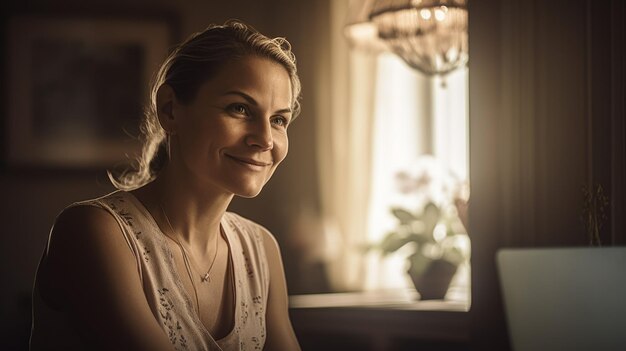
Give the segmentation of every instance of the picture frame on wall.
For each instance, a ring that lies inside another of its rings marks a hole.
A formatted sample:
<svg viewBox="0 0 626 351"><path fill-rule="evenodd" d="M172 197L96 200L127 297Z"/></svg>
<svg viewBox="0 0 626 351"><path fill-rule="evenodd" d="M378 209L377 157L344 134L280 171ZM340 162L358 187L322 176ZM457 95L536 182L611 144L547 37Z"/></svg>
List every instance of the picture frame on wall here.
<svg viewBox="0 0 626 351"><path fill-rule="evenodd" d="M148 18L82 17L65 17L22 15L8 19L6 62L8 84L6 89L8 109L5 119L6 143L6 161L9 166L33 168L74 169L108 169L127 163L140 153L139 126L149 93L151 79L168 52L173 39L171 23L165 19Z"/></svg>

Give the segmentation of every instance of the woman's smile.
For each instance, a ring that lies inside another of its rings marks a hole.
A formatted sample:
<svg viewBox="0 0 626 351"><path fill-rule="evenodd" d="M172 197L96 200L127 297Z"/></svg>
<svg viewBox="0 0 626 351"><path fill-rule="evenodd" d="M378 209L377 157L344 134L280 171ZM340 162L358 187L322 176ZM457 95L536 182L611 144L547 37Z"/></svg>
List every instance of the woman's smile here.
<svg viewBox="0 0 626 351"><path fill-rule="evenodd" d="M261 171L265 170L273 164L272 162L267 162L253 159L253 158L242 156L237 156L228 154L224 154L227 158L233 161L237 164L245 167L250 170L255 171Z"/></svg>

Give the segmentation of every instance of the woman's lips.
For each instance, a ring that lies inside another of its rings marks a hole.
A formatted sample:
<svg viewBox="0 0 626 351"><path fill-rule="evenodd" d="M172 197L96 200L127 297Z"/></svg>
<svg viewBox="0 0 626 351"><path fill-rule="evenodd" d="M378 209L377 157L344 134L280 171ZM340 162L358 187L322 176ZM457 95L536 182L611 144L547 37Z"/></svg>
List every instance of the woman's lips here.
<svg viewBox="0 0 626 351"><path fill-rule="evenodd" d="M224 154L228 157L232 159L238 163L247 167L253 170L262 170L266 167L270 166L272 164L270 163L261 161L246 157L229 155L230 154Z"/></svg>

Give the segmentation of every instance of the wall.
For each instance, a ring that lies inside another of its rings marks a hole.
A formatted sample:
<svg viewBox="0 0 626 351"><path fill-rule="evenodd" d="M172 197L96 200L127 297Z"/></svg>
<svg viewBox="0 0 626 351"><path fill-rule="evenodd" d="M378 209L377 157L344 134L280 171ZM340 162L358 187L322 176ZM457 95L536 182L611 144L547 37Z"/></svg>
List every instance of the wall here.
<svg viewBox="0 0 626 351"><path fill-rule="evenodd" d="M509 349L508 338L495 264L495 252L502 247L564 246L584 246L590 243L581 218L584 203L581 188L601 184L609 198L607 217L600 233L603 245L626 245L626 228L623 220L626 179L624 175L626 130L624 126L625 79L624 4L620 1L569 1L485 0L470 2L470 172L472 191L469 216L472 245L472 333L474 349Z"/></svg>
<svg viewBox="0 0 626 351"><path fill-rule="evenodd" d="M6 19L16 13L30 12L64 14L103 15L128 14L140 17L147 13L164 14L174 19L178 41L195 31L202 30L208 23L220 23L231 18L237 18L251 24L269 36L286 36L292 43L299 62L304 96L301 115L290 128L290 150L289 155L261 195L255 199L233 202L232 209L263 224L275 234L283 249L287 267L294 267L286 238L293 221L298 219L299 210L304 207L317 208L317 177L315 148L311 147L315 136L314 117L316 110L310 101L314 101L315 56L322 43L310 34L318 29L311 14L319 5L308 3L299 5L286 1L233 0L216 2L195 0L183 1L152 0L130 1L112 0L102 1L17 1L2 2L3 21L2 32L4 38ZM114 190L107 180L104 170L86 171L55 169L14 168L3 160L0 172L0 192L4 197L0 219L3 226L0 235L0 276L2 288L0 294L0 349L24 349L30 321L29 300L35 270L54 218L67 205L78 200L96 197ZM298 273L290 269L287 276L294 287L298 285ZM3 135L3 151L6 156L6 139ZM2 97L7 88L3 84Z"/></svg>

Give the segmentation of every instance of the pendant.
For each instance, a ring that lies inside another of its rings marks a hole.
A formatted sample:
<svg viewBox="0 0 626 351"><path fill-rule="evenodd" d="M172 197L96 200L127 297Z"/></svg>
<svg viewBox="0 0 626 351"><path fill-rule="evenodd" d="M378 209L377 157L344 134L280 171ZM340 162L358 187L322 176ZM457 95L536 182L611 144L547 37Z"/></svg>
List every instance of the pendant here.
<svg viewBox="0 0 626 351"><path fill-rule="evenodd" d="M203 283L208 281L210 283L211 280L210 277L209 273L207 273L209 272L205 273L205 275L201 277L202 284Z"/></svg>

